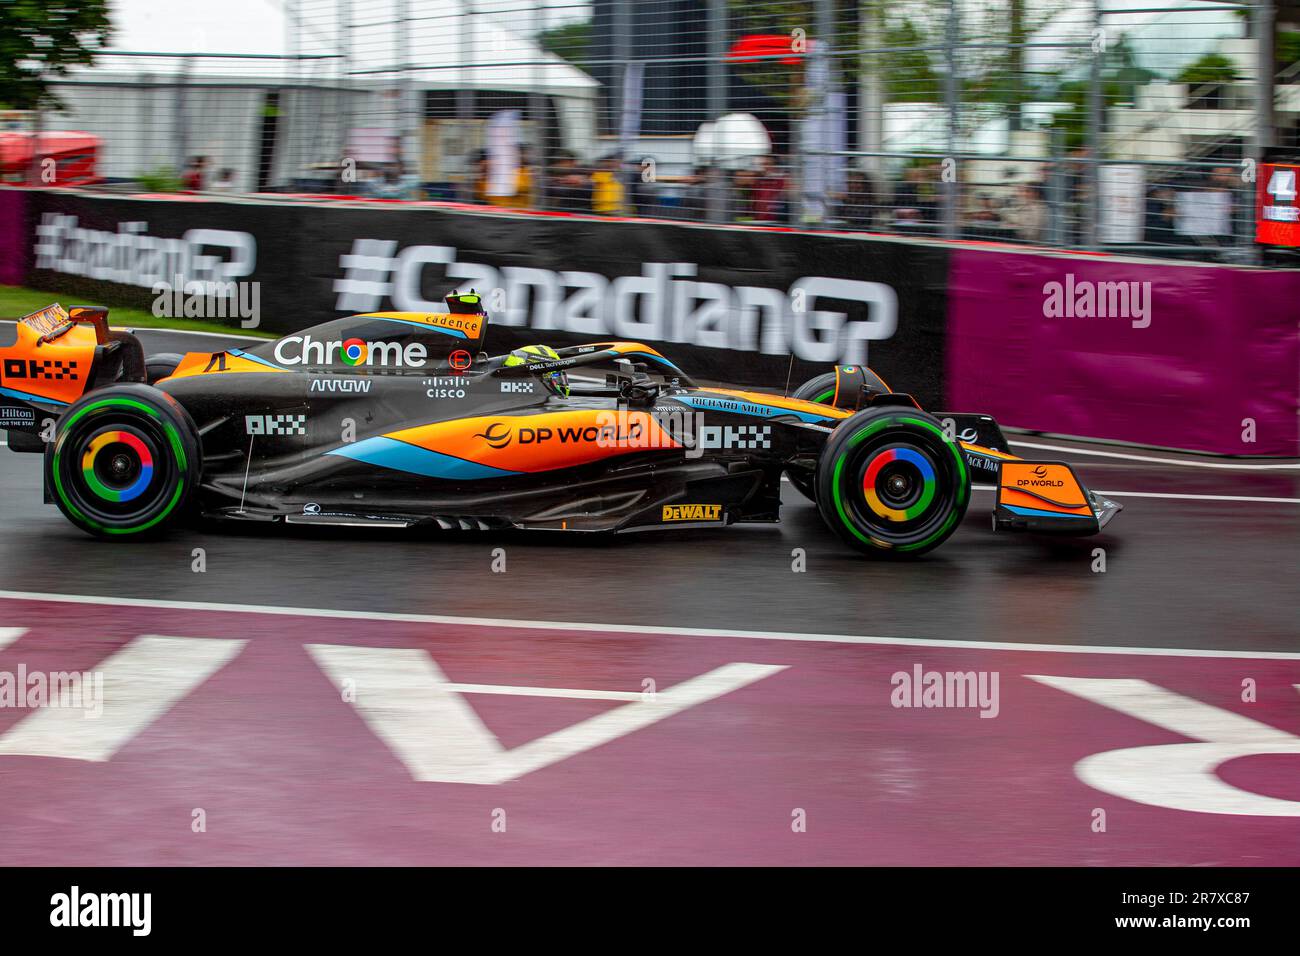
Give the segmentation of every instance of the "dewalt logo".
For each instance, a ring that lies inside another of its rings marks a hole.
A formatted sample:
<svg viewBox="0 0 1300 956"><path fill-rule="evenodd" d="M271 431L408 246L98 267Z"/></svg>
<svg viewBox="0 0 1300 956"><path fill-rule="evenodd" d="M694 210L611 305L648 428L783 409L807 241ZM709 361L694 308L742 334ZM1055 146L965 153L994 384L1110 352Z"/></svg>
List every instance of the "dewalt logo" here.
<svg viewBox="0 0 1300 956"><path fill-rule="evenodd" d="M663 505L662 521L721 521L721 506L717 504L679 504L681 505Z"/></svg>

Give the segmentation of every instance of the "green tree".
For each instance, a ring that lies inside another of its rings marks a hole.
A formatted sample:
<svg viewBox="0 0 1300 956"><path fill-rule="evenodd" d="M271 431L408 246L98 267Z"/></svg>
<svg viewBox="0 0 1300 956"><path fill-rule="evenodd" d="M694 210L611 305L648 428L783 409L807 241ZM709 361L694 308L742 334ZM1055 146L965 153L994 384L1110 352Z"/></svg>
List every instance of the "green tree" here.
<svg viewBox="0 0 1300 956"><path fill-rule="evenodd" d="M49 78L64 75L71 66L91 64L97 51L106 44L111 34L107 0L0 0L0 102L14 109L31 109L58 104L49 86Z"/></svg>
<svg viewBox="0 0 1300 956"><path fill-rule="evenodd" d="M1175 82L1188 84L1192 88L1208 85L1228 84L1237 78L1236 69L1232 61L1226 56L1216 53L1208 53L1188 65L1175 77Z"/></svg>
<svg viewBox="0 0 1300 956"><path fill-rule="evenodd" d="M579 67L590 58L590 48L592 40L592 24L589 20L561 25L547 30L539 34L538 41L543 49Z"/></svg>

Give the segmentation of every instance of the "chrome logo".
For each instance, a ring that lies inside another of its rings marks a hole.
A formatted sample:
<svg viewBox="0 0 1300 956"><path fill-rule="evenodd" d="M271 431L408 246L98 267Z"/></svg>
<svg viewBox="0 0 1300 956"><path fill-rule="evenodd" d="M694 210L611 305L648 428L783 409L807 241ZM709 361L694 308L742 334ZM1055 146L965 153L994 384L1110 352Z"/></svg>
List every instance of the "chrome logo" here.
<svg viewBox="0 0 1300 956"><path fill-rule="evenodd" d="M98 496L108 501L121 503L131 501L143 493L151 481L153 472L153 461L151 452L144 442L134 434L119 430L102 432L90 443L82 457L82 473L88 487ZM112 445L122 445L126 448L114 453L108 466L110 473L119 473L125 478L138 468L138 472L131 483L123 488L112 488L105 484L97 474L95 466L97 457L103 450Z"/></svg>
<svg viewBox="0 0 1300 956"><path fill-rule="evenodd" d="M341 362L349 366L357 366L363 364L368 356L368 346L364 341L358 338L351 338L342 342L339 351L339 358Z"/></svg>
<svg viewBox="0 0 1300 956"><path fill-rule="evenodd" d="M879 453L871 462L865 473L863 481L863 493L868 505L874 513L890 521L899 522L910 520L923 514L934 498L936 489L936 477L933 466L927 458L909 448L889 448ZM909 485L919 477L921 484L919 493L909 506L899 508L891 507L882 498L877 486L883 471L893 462L902 465L890 470L891 474L886 483L897 480L901 487Z"/></svg>

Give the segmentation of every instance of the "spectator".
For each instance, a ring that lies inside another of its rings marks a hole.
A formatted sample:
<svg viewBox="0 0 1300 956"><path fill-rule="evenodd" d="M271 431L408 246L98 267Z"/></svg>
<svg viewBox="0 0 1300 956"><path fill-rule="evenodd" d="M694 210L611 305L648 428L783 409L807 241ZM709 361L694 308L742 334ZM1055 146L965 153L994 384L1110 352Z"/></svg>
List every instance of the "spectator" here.
<svg viewBox="0 0 1300 956"><path fill-rule="evenodd" d="M876 228L876 218L881 199L879 195L874 177L868 171L854 171L849 174L846 180L845 196L839 213L849 226L868 230Z"/></svg>
<svg viewBox="0 0 1300 956"><path fill-rule="evenodd" d="M579 167L575 156L570 152L561 150L558 154L549 174L547 185L547 197L552 208L563 211L580 212L592 209L591 182Z"/></svg>
<svg viewBox="0 0 1300 956"><path fill-rule="evenodd" d="M592 210L598 215L626 215L625 188L620 178L621 172L621 156L615 152L601 159L597 168L591 175L592 201Z"/></svg>
<svg viewBox="0 0 1300 956"><path fill-rule="evenodd" d="M1222 245L1232 244L1242 229L1242 224L1250 217L1243 212L1240 192L1242 181L1232 168L1227 166L1214 167L1209 176L1207 184L1209 189L1227 192L1228 221L1226 231L1217 237Z"/></svg>
<svg viewBox="0 0 1300 956"><path fill-rule="evenodd" d="M1155 187L1149 192L1145 221L1145 241L1154 244L1177 244L1180 240L1176 232L1175 190L1164 184Z"/></svg>
<svg viewBox="0 0 1300 956"><path fill-rule="evenodd" d="M371 186L370 194L377 198L408 200L419 199L418 177L407 175L403 163L398 160L387 165L381 178Z"/></svg>
<svg viewBox="0 0 1300 956"><path fill-rule="evenodd" d="M1015 199L1004 214L1004 221L1015 233L1016 238L1029 243L1040 243L1044 242L1048 218L1048 210L1041 186L1031 183L1023 183L1017 187Z"/></svg>
<svg viewBox="0 0 1300 956"><path fill-rule="evenodd" d="M236 188L236 184L235 171L230 168L223 168L218 172L217 176L209 186L210 191L232 193Z"/></svg>
<svg viewBox="0 0 1300 956"><path fill-rule="evenodd" d="M933 182L933 170L938 167L913 166L905 172L903 184L899 188L895 196L895 223L911 227L938 222L938 194Z"/></svg>
<svg viewBox="0 0 1300 956"><path fill-rule="evenodd" d="M765 223L781 223L787 221L788 193L789 185L787 177L779 167L774 157L770 155L759 156L758 166L751 183L751 211L755 220Z"/></svg>
<svg viewBox="0 0 1300 956"><path fill-rule="evenodd" d="M189 158L181 177L182 185L185 190L193 192L200 192L204 187L204 176L208 157L199 155Z"/></svg>
<svg viewBox="0 0 1300 956"><path fill-rule="evenodd" d="M488 151L480 148L471 155L469 167L472 182L471 197L473 202L484 203L489 203L488 189L489 173Z"/></svg>
<svg viewBox="0 0 1300 956"><path fill-rule="evenodd" d="M515 175L514 192L508 195L487 195L487 179L490 175L490 160L484 159L484 172L483 201L495 206L505 208L531 208L534 203L533 191L534 187L531 155L527 147L519 146L519 160Z"/></svg>

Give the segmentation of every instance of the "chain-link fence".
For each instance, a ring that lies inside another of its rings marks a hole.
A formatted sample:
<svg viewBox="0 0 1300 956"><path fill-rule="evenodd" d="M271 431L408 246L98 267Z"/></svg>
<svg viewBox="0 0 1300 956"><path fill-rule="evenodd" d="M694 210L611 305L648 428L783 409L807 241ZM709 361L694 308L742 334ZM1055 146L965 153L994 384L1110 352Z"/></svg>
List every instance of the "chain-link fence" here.
<svg viewBox="0 0 1300 956"><path fill-rule="evenodd" d="M53 84L60 105L33 115L4 114L11 131L37 132L37 146L3 170L9 181L78 168L73 159L93 151L95 175L107 188L216 191L466 202L523 209L876 232L1251 261L1253 255L1254 164L1270 151L1300 152L1300 24L1288 4L1174 0L915 0L898 4L875 0L299 0L278 5L234 3L222 21L219 4L156 5L117 0L114 48Z"/></svg>

